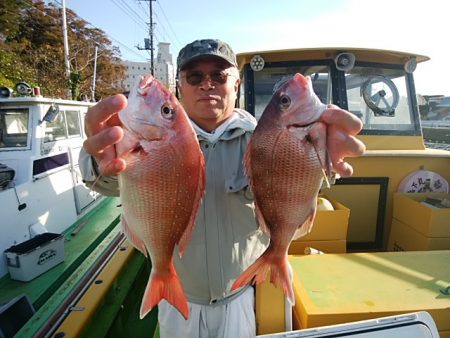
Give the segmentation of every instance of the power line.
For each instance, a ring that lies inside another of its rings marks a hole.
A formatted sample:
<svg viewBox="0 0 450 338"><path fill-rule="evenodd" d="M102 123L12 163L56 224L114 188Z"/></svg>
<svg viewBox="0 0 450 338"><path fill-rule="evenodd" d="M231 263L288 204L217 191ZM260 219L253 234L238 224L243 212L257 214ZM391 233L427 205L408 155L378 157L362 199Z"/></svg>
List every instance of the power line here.
<svg viewBox="0 0 450 338"><path fill-rule="evenodd" d="M157 37L157 34L155 34L155 40L166 41L171 42L175 47L175 45L180 48L181 44L176 34L170 24L170 21L168 20L164 10L158 0L155 1L158 3L159 8L162 12L164 19L167 23L169 30L166 26L157 11L154 10L153 12L158 22L154 26L154 32L159 34L160 38ZM148 12L143 6L141 2L137 0L137 3L141 9L144 14ZM149 22L149 15L147 14L147 19Z"/></svg>
<svg viewBox="0 0 450 338"><path fill-rule="evenodd" d="M121 0L111 0L120 10L132 20L140 27L138 28L142 28L142 26L146 26L146 22L138 15L137 15L135 11L129 7L129 5L125 3Z"/></svg>
<svg viewBox="0 0 450 338"><path fill-rule="evenodd" d="M127 2L124 1L126 0L118 0L121 2L128 8L131 13L134 13L135 16L139 18L141 22L146 23L146 18L142 18L140 12L136 12Z"/></svg>
<svg viewBox="0 0 450 338"><path fill-rule="evenodd" d="M138 58L147 60L145 57L138 53L133 49L129 47L128 46L104 31L104 30L97 27L77 14L76 12L72 10L76 15L76 17L82 20L88 25L94 29L101 30L109 39L122 47L129 52L137 56L138 56ZM53 0L53 2L57 3L58 5L62 6L61 2L57 0ZM93 39L90 40L92 40L96 43L100 45L102 44L98 42ZM32 4L36 9L40 11L40 9L36 7ZM20 1L24 1L26 0L22 0ZM55 19L56 21L56 18L52 18Z"/></svg>
<svg viewBox="0 0 450 338"><path fill-rule="evenodd" d="M171 25L169 20L168 19L162 6L160 3L160 0L158 0L156 1L167 23L169 28L173 35L175 41L176 39L177 43L177 47L179 48L183 45L178 38L177 34L176 34Z"/></svg>

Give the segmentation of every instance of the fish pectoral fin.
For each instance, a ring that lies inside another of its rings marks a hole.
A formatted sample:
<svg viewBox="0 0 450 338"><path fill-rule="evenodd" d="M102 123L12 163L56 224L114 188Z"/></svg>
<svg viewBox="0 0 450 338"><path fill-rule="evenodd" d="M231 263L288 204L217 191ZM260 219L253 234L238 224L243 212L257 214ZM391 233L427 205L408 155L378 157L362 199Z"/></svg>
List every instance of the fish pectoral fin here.
<svg viewBox="0 0 450 338"><path fill-rule="evenodd" d="M327 129L325 123L314 123L309 129L306 138L307 142L311 144L316 154L318 160L322 169L323 177L326 183L326 187L330 188L331 184L330 183L332 175L332 166L331 159L328 152L326 144Z"/></svg>
<svg viewBox="0 0 450 338"><path fill-rule="evenodd" d="M124 215L122 213L121 218L121 224L123 232L127 238L130 243L137 249L146 257L148 257L147 251L145 245L145 244L140 237L135 234L130 227L129 227Z"/></svg>
<svg viewBox="0 0 450 338"><path fill-rule="evenodd" d="M314 209L310 214L303 224L300 225L295 232L293 238L291 239L295 240L306 235L311 231L315 217L317 208L314 208Z"/></svg>

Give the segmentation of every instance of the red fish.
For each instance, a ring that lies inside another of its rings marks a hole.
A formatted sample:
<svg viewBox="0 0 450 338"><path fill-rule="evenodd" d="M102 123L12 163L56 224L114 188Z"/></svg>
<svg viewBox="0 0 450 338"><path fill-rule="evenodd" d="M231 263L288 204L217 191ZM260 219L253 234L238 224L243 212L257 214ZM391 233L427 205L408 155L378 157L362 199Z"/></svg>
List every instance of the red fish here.
<svg viewBox="0 0 450 338"><path fill-rule="evenodd" d="M131 243L145 255L149 254L153 265L140 310L141 319L164 298L181 312L184 317L188 318L188 307L184 291L174 267L172 257L176 243L182 255L190 238L194 225L198 208L205 188L205 170L204 159L197 138L186 113L178 101L159 81L149 75L142 78L137 86L130 94L127 108L119 113L119 117L124 127L125 137L116 147L118 155L124 157L127 162L126 170L119 175L119 180L123 210L122 221L124 232Z"/></svg>
<svg viewBox="0 0 450 338"><path fill-rule="evenodd" d="M240 275L233 285L233 290L251 282L257 284L264 281L269 270L271 274L271 282L282 288L289 301L294 305L294 299L287 255L289 245L293 238L302 236L310 231L316 213L317 197L323 180L324 169L330 172L330 164L326 149L326 124L317 121L326 107L319 99L313 91L310 78L297 73L293 78L279 88L274 94L260 119L247 149L244 160L245 173L249 178L250 186L253 191L258 222L263 230L270 236L270 243L265 252L245 271Z"/></svg>

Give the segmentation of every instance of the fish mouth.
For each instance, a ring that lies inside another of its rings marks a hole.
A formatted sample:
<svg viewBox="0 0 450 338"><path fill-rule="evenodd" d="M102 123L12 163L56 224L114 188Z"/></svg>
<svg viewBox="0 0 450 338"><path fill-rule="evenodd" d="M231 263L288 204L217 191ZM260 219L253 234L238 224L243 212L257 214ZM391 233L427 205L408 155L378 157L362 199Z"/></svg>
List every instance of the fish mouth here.
<svg viewBox="0 0 450 338"><path fill-rule="evenodd" d="M312 122L304 124L296 123L295 123L287 125L288 130L289 129L294 128L306 128L310 126L316 122L314 121Z"/></svg>
<svg viewBox="0 0 450 338"><path fill-rule="evenodd" d="M148 90L150 86L154 84L154 79L152 76L148 75L149 76L144 76L140 79L137 91L139 95L144 96Z"/></svg>

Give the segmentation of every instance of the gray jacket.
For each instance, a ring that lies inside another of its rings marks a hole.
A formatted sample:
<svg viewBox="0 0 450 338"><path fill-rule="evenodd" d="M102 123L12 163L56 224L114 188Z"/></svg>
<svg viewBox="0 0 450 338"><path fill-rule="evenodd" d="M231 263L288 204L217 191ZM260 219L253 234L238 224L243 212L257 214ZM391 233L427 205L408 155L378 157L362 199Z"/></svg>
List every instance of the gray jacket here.
<svg viewBox="0 0 450 338"><path fill-rule="evenodd" d="M177 248L174 257L174 263L189 301L201 304L211 304L226 301L232 294L230 290L235 279L252 263L263 253L268 244L269 240L267 236L261 232L256 222L253 197L248 187L248 181L244 174L242 161L246 148L256 124L255 118L245 111L240 109L235 109L236 116L228 125L220 137L211 143L198 132L199 143L205 158L206 166L206 191L199 209L197 220L191 239L185 251L183 258L179 258ZM95 161L83 151L80 157L80 166L87 185L91 185L97 176ZM119 191L116 178L102 178L96 183L95 190L107 195L118 195Z"/></svg>

